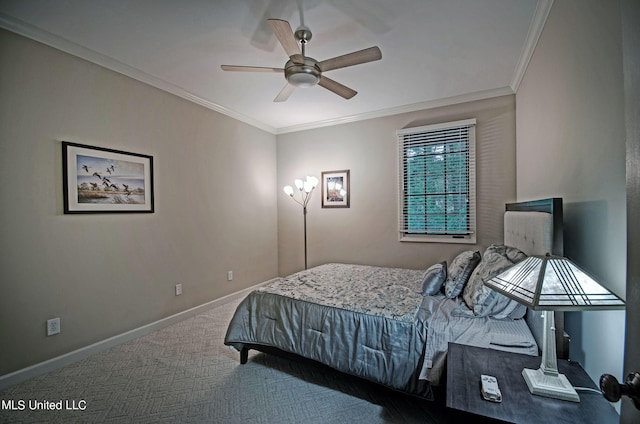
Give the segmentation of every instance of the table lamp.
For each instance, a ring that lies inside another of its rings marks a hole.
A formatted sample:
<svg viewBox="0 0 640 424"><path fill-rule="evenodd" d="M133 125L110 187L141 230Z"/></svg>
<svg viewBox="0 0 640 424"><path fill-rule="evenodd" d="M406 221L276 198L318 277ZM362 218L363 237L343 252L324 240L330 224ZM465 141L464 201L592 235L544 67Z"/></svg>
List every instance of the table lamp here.
<svg viewBox="0 0 640 424"><path fill-rule="evenodd" d="M554 310L571 311L614 309L624 309L625 305L624 301L597 282L567 258L548 254L544 256L531 256L484 283L488 287L534 310L542 310L544 327L541 365L538 370L523 369L522 374L532 394L576 402L580 402L578 394L564 375L558 372L557 364L554 319Z"/></svg>

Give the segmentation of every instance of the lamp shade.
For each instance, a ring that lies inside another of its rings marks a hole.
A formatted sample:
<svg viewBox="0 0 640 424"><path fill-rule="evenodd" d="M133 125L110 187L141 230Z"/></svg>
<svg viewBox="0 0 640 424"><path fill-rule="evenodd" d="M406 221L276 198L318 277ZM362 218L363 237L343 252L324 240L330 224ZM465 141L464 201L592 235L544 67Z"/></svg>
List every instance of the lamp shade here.
<svg viewBox="0 0 640 424"><path fill-rule="evenodd" d="M307 176L306 179L309 183L311 185L312 189L316 187L318 185L319 181L317 177L313 176Z"/></svg>
<svg viewBox="0 0 640 424"><path fill-rule="evenodd" d="M609 309L623 309L625 304L619 297L598 283L568 259L564 257L548 255L544 256L530 256L484 284L490 288L535 310L564 310Z"/></svg>
<svg viewBox="0 0 640 424"><path fill-rule="evenodd" d="M304 191L307 193L310 193L313 189L314 188L309 180L306 180L303 184Z"/></svg>

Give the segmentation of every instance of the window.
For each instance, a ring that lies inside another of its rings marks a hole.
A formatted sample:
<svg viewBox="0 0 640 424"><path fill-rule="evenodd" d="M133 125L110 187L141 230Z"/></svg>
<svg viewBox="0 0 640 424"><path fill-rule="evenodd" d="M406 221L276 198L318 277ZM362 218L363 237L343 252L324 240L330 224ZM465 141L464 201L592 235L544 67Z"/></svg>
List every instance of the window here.
<svg viewBox="0 0 640 424"><path fill-rule="evenodd" d="M476 241L475 224L475 119L405 129L397 131L399 151L399 194L400 221L399 228L401 241L448 242L472 243Z"/></svg>

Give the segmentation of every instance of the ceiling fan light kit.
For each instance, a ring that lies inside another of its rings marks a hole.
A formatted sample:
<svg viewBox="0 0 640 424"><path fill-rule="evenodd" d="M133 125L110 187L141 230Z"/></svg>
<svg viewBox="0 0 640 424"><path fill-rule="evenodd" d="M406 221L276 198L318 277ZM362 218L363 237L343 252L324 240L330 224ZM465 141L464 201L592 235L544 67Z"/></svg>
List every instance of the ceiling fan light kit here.
<svg viewBox="0 0 640 424"><path fill-rule="evenodd" d="M378 60L382 58L381 52L378 46L339 56L320 62L313 58L306 56L306 45L312 37L312 33L308 27L301 25L294 33L288 21L277 19L269 19L268 21L276 37L289 57L283 69L277 68L230 65L221 65L221 69L225 71L258 72L283 72L287 84L273 101L278 102L285 101L296 87L306 88L318 85L348 100L356 95L356 91L324 76L323 72Z"/></svg>
<svg viewBox="0 0 640 424"><path fill-rule="evenodd" d="M297 64L290 60L285 64L284 73L285 77L289 84L299 87L305 88L314 86L318 83L321 77L321 71L317 65L317 61L315 59L308 57L304 57L304 64Z"/></svg>

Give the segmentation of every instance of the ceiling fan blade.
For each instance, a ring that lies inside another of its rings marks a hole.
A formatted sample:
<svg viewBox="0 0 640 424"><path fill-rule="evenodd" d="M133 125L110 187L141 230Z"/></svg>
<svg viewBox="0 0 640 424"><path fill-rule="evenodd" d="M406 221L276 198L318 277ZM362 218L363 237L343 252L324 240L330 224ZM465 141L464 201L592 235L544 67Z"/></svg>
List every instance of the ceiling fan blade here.
<svg viewBox="0 0 640 424"><path fill-rule="evenodd" d="M296 87L288 83L285 86L276 97L273 102L282 102L286 101L293 92L294 91Z"/></svg>
<svg viewBox="0 0 640 424"><path fill-rule="evenodd" d="M319 62L318 65L323 72L369 62L382 59L381 50L376 46L340 56L339 56Z"/></svg>
<svg viewBox="0 0 640 424"><path fill-rule="evenodd" d="M326 77L323 74L317 84L348 100L355 96L357 93L356 91L337 82L331 79Z"/></svg>
<svg viewBox="0 0 640 424"><path fill-rule="evenodd" d="M272 72L281 73L285 70L281 68L263 67L245 66L229 65L221 65L221 69L225 71L230 71L253 72Z"/></svg>
<svg viewBox="0 0 640 424"><path fill-rule="evenodd" d="M258 2L253 0L251 3L254 9L267 3L258 21L258 25L254 28L250 43L250 44L259 48L265 51L271 52L276 44L276 40L269 24L268 19L274 16L286 16L290 15L293 8L289 0L265 0Z"/></svg>
<svg viewBox="0 0 640 424"><path fill-rule="evenodd" d="M301 56L301 52L290 25L288 21L277 19L269 19L268 21L274 33L288 56L293 59L294 57Z"/></svg>

